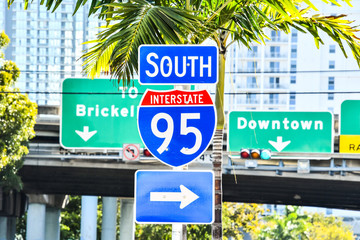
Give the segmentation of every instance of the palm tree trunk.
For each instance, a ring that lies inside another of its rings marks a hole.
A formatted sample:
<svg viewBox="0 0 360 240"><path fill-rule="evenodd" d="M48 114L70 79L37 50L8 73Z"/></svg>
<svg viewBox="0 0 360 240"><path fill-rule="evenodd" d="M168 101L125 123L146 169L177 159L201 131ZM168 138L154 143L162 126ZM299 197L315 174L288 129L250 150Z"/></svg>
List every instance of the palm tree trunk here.
<svg viewBox="0 0 360 240"><path fill-rule="evenodd" d="M217 114L217 129L216 129L213 141L213 169L215 176L215 219L212 225L212 240L222 240L222 161L223 139L223 130L225 122L224 105L224 92L225 70L225 52L224 48L220 45L219 62L219 79L218 83L216 87L216 98L215 103Z"/></svg>

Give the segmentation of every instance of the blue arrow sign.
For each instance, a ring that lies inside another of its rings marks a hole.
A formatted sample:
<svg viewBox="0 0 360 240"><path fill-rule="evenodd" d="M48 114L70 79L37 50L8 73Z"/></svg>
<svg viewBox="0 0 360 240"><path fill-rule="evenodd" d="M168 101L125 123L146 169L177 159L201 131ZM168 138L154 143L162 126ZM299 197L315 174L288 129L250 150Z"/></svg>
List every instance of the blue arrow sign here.
<svg viewBox="0 0 360 240"><path fill-rule="evenodd" d="M138 127L140 135L145 145L152 154L154 156L166 164L176 167L187 164L199 157L208 147L212 139L215 129L216 118L215 109L211 98L209 94L206 90L198 91L182 91L178 90L162 91L156 91L148 90L144 95L139 106L138 115Z"/></svg>
<svg viewBox="0 0 360 240"><path fill-rule="evenodd" d="M141 223L181 223L204 224L212 223L214 218L214 175L212 171L144 171L140 170L135 173L135 210L136 222Z"/></svg>
<svg viewBox="0 0 360 240"><path fill-rule="evenodd" d="M217 83L218 77L218 50L216 46L186 45L141 45L139 48L139 80L141 84L212 84Z"/></svg>

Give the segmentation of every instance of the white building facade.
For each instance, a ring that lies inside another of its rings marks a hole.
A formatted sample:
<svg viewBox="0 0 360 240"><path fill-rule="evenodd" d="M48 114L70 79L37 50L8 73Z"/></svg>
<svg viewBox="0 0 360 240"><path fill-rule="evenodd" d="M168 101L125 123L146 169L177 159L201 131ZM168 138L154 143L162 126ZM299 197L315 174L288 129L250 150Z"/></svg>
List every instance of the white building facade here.
<svg viewBox="0 0 360 240"><path fill-rule="evenodd" d="M40 105L60 105L60 94L54 94L54 92L59 92L62 80L69 77L82 76L82 60L79 59L86 47L81 43L94 39L99 31L100 21L95 17L88 17L88 4L79 8L78 12L73 17L73 13L76 4L76 0L63 0L63 2L54 13L47 11L45 6L42 6L37 2L30 4L28 9L24 11L24 5L22 0L16 0L8 11L6 1L1 1L0 6L0 28L4 29L11 41L10 46L5 50L5 59L15 61L21 72L20 78L17 85L21 91L27 91L31 100L35 101Z"/></svg>
<svg viewBox="0 0 360 240"><path fill-rule="evenodd" d="M338 92L355 92L360 90L360 70L349 49L345 44L349 58L345 58L339 46L330 38L321 33L324 44L317 49L312 36L295 30L288 34L268 30L267 35L272 39L266 41L265 45L254 45L251 50L234 44L229 49L227 56L228 63L226 80L227 104L227 110L266 110L329 111L339 114L341 102L346 99L360 99L360 93L347 94ZM342 13L347 14L349 19L360 21L360 1L352 1L353 7L349 7L341 1L342 7L326 4L321 1L315 2L320 12L326 15L338 15ZM311 94L304 94L308 92L315 92Z"/></svg>

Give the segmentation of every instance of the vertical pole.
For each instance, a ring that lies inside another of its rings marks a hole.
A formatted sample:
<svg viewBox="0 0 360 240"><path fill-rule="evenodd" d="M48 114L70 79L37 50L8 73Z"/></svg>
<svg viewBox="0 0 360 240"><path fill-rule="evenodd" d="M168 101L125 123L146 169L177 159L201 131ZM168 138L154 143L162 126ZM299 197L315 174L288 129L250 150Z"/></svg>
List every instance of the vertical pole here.
<svg viewBox="0 0 360 240"><path fill-rule="evenodd" d="M51 207L47 207L46 210L46 216L45 239L59 240L60 238L60 210L59 208Z"/></svg>
<svg viewBox="0 0 360 240"><path fill-rule="evenodd" d="M96 196L82 196L81 205L81 217L80 236L80 240L96 240L97 236L97 211L98 197Z"/></svg>
<svg viewBox="0 0 360 240"><path fill-rule="evenodd" d="M101 239L104 240L115 240L116 238L116 229L117 209L117 198L115 197L103 197L102 200L103 204L102 225Z"/></svg>
<svg viewBox="0 0 360 240"><path fill-rule="evenodd" d="M186 240L187 238L187 225L185 224L175 223L173 224L172 225L172 240ZM187 170L188 168L186 164L184 167L173 167L173 170L176 171L183 170Z"/></svg>
<svg viewBox="0 0 360 240"><path fill-rule="evenodd" d="M130 240L134 239L135 235L134 233L135 229L134 218L134 210L133 212L134 206L134 200L132 199L121 199L121 208L120 229L120 240Z"/></svg>
<svg viewBox="0 0 360 240"><path fill-rule="evenodd" d="M29 240L45 240L45 228L46 210L46 206L45 204L37 203L30 203L28 209L27 216L26 235L26 239Z"/></svg>

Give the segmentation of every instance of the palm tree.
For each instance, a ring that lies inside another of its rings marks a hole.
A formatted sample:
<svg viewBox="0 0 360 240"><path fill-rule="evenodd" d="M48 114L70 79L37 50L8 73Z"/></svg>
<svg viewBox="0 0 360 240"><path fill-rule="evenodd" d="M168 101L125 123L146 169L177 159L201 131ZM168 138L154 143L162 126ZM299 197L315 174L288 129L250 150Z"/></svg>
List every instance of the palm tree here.
<svg viewBox="0 0 360 240"><path fill-rule="evenodd" d="M249 48L254 43L265 43L265 39L269 38L265 33L265 28L288 33L294 28L301 32L310 33L314 38L316 46L323 42L318 32L324 32L338 44L346 57L345 44L349 46L354 57L360 66L360 40L354 35L358 30L351 26L352 22L345 19L345 15L333 16L324 16L313 14L317 10L310 0L190 0L183 1L175 0L130 0L122 2L115 0L91 0L92 7L90 9L89 14L99 13L99 17L106 19L107 24L96 40L89 42L93 45L87 53L83 55L85 62L85 70L90 77L96 77L102 72L109 73L124 84L129 84L133 75L137 72L138 56L138 47L142 44L200 44L211 38L217 45L219 50L219 80L216 87L217 128L213 142L213 149L216 193L215 200L215 219L212 229L213 240L222 238L221 210L222 194L221 184L223 136L223 130L225 122L224 109L224 91L226 51L231 44L238 43ZM63 0L44 0L40 3L45 4L48 9L54 11ZM78 0L76 10L88 0ZM336 0L322 1L340 6ZM13 0L8 0L8 4L12 4ZM351 0L344 0L349 5ZM24 0L26 4L30 0Z"/></svg>

